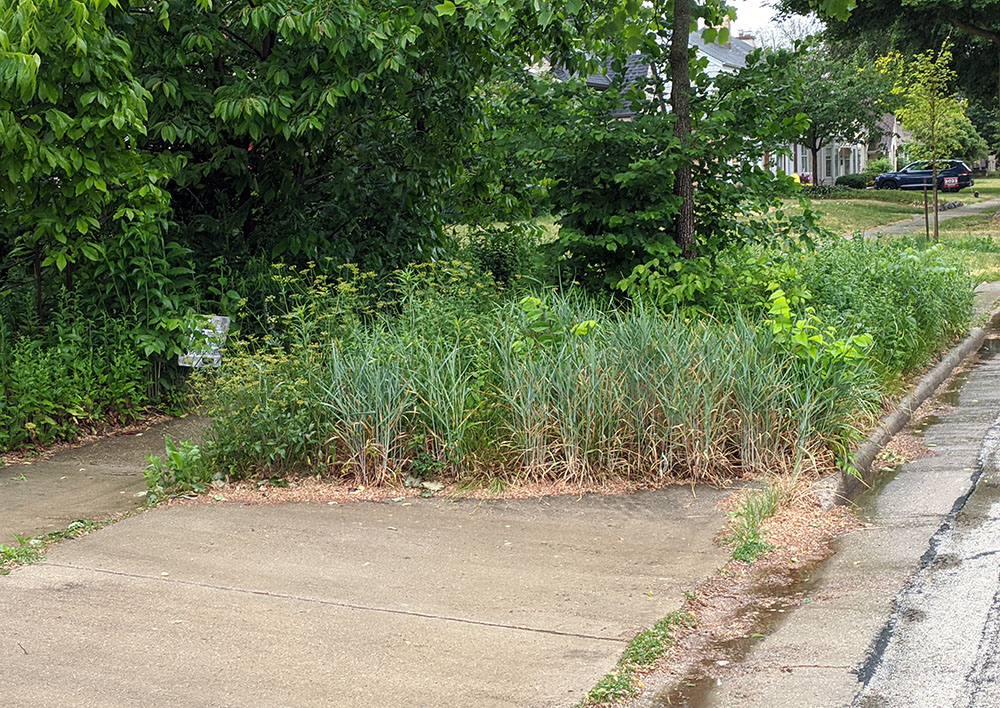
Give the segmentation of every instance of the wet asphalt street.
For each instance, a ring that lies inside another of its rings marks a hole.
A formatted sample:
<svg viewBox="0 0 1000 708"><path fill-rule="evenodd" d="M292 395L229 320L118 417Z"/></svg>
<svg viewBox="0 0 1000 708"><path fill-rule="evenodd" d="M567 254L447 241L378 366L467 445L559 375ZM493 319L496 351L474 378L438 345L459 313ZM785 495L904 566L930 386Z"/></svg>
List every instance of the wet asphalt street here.
<svg viewBox="0 0 1000 708"><path fill-rule="evenodd" d="M897 599L896 611L879 638L860 676L865 686L853 704L859 708L992 708L1000 705L1000 469L1000 417L985 433L971 490L956 501L952 512L932 538L920 568Z"/></svg>

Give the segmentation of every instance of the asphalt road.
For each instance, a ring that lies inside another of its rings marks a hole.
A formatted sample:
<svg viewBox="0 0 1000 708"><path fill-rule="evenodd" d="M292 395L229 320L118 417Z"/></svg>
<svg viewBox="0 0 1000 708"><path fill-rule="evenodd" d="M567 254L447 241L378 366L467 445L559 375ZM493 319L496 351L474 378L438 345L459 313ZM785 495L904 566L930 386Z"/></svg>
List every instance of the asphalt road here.
<svg viewBox="0 0 1000 708"><path fill-rule="evenodd" d="M1000 705L1000 471L1000 417L984 435L974 487L956 502L952 513L932 539L919 568L897 600L896 610L881 636L870 659L860 674L865 686L853 704L859 708L993 708Z"/></svg>
<svg viewBox="0 0 1000 708"><path fill-rule="evenodd" d="M693 682L689 698L681 702L654 701L648 705L694 708L907 708L1000 708L1000 475L997 470L1000 425L1000 337L988 338L978 358L939 399L950 406L914 431L932 453L886 473L871 492L857 502L864 526L838 540L836 553L800 585L790 588L789 600L799 604L751 638L746 652L729 656L727 666L713 668L711 681Z"/></svg>

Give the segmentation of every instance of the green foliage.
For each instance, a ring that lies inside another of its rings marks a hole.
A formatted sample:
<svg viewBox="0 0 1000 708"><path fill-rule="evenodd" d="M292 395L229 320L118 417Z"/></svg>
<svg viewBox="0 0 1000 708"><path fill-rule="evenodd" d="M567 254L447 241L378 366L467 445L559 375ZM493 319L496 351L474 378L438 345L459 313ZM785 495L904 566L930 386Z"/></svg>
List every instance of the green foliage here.
<svg viewBox="0 0 1000 708"><path fill-rule="evenodd" d="M940 247L922 248L917 244L903 242L881 243L855 239L834 241L817 250L814 258L808 259L801 266L802 277L812 292L817 313L825 321L848 333L870 333L874 335L870 356L885 380L891 380L924 364L931 355L967 330L971 315L972 282L964 272L951 261Z"/></svg>
<svg viewBox="0 0 1000 708"><path fill-rule="evenodd" d="M56 530L39 537L28 537L23 535L13 534L17 545L13 546L0 545L0 576L9 574L13 567L37 563L44 560L44 551L46 547L59 541L79 537L112 523L116 519L112 518L102 521L94 521L83 519L79 519L72 522L64 529Z"/></svg>
<svg viewBox="0 0 1000 708"><path fill-rule="evenodd" d="M871 178L880 174L894 171L892 163L887 157L881 157L869 161L866 166L864 173L866 177Z"/></svg>
<svg viewBox="0 0 1000 708"><path fill-rule="evenodd" d="M840 184L838 185L814 185L804 186L802 191L803 195L809 199L836 199L849 198L854 195L850 188L845 185Z"/></svg>
<svg viewBox="0 0 1000 708"><path fill-rule="evenodd" d="M509 480L716 479L793 463L805 453L828 460L827 449L840 451L852 435L851 415L874 405L877 397L862 363L835 358L825 367L795 356L765 328L756 328L739 315L727 325L667 318L650 311L602 311L592 301L568 295L541 295L504 303L453 274L456 266L445 265L400 274L401 302L345 329L314 329L302 340L295 320L287 321L295 335L278 333L267 343L237 343L218 370L203 372L198 389L215 424L203 449L213 468L235 476L302 470L327 471L371 484L414 476L429 469L461 479L491 478ZM444 281L451 289L424 289L423 283Z"/></svg>
<svg viewBox="0 0 1000 708"><path fill-rule="evenodd" d="M907 151L911 159L936 161L958 155L968 138L962 136L976 131L964 113L964 104L950 87L956 75L951 66L952 58L951 43L947 41L936 51L928 51L911 58L887 57L882 63L891 67L893 60L901 65L896 68L897 80L892 92L903 97L903 104L896 110L903 126L912 136ZM980 153L985 151L985 143L976 135L978 147L966 146Z"/></svg>
<svg viewBox="0 0 1000 708"><path fill-rule="evenodd" d="M292 7L278 0L243 0L221 4L182 0L146 13L138 5L116 15L115 24L132 44L136 74L150 94L148 133L139 146L152 154L184 154L188 159L171 194L179 235L203 263L219 255L232 259L278 257L300 263L329 256L380 272L441 254L447 243L441 221L444 206L493 203L498 211L508 211L502 190L504 160L481 160L476 151L487 150L505 125L492 86L518 76L544 56L573 65L580 39L576 17L592 11L579 2L504 0L419 7L396 0L362 0L333 10L323 0L309 0ZM474 171L477 179L464 180L466 168ZM457 186L470 194L453 194Z"/></svg>
<svg viewBox="0 0 1000 708"><path fill-rule="evenodd" d="M792 67L807 89L803 91L793 109L808 116L808 121L794 139L794 143L806 146L812 153L811 163L814 175L818 175L819 151L836 140L850 143L866 141L879 134L879 121L884 113L892 110L893 105L890 82L883 73L872 70L861 56L849 57L836 56L826 45L806 45L801 48Z"/></svg>
<svg viewBox="0 0 1000 708"><path fill-rule="evenodd" d="M200 447L191 441L182 441L178 446L168 434L165 438L165 457L149 455L147 459L148 465L144 472L147 489L147 503L153 503L172 493L191 491L204 492L212 477L211 471L204 462Z"/></svg>
<svg viewBox="0 0 1000 708"><path fill-rule="evenodd" d="M539 264L539 245L538 241L541 229L536 225L529 223L516 223L514 224L498 225L478 230L471 234L468 250L469 260L484 272L489 273L499 284L508 285L525 276L530 277L537 271Z"/></svg>
<svg viewBox="0 0 1000 708"><path fill-rule="evenodd" d="M813 307L805 307L800 316L792 310L796 303L788 298L782 289L776 287L769 297L768 323L778 342L787 347L793 355L827 371L839 368L849 370L854 366L863 364L866 353L873 343L873 336L867 332L838 339L836 329L827 325L817 316Z"/></svg>
<svg viewBox="0 0 1000 708"><path fill-rule="evenodd" d="M781 200L794 194L798 187L786 175L777 175L759 166L764 154L788 150L782 146L802 129L806 119L789 105L800 85L788 76L789 53L750 54L745 68L710 79L699 71L692 106L696 142L683 152L674 134L674 114L665 112L659 99L665 87L655 78L642 94L635 85L626 95L636 115L627 122L612 117L621 95L611 90L588 101L579 100L559 123L552 139L559 145L549 163L555 183L550 190L554 213L561 213L559 239L553 248L573 277L590 288L615 287L629 278L626 289L704 291L713 286L703 281L704 266L677 263L681 251L673 236L675 218L681 202L673 193L674 175L683 164L691 167L698 187L695 194L696 251L699 256L713 261L717 252L728 246L803 238L814 232L811 209L793 217L780 209ZM758 140L746 141L744 135L754 135Z"/></svg>
<svg viewBox="0 0 1000 708"><path fill-rule="evenodd" d="M0 545L0 576L9 574L11 568L15 566L33 564L42 560L42 551L43 545L40 540L26 537L22 535L14 534L17 546Z"/></svg>
<svg viewBox="0 0 1000 708"><path fill-rule="evenodd" d="M750 564L762 555L775 547L761 537L761 526L764 521L774 515L780 507L782 496L781 488L770 482L765 482L764 486L760 489L747 492L736 509L729 514L730 529L725 540L733 547L732 558Z"/></svg>
<svg viewBox="0 0 1000 708"><path fill-rule="evenodd" d="M836 180L836 186L841 186L861 190L865 189L868 185L870 181L867 173L860 173L858 174L848 174L839 176Z"/></svg>
<svg viewBox="0 0 1000 708"><path fill-rule="evenodd" d="M128 39L108 26L107 15L121 12L117 5L101 0L70 2L63 0L3 0L0 4L0 142L0 207L7 236L3 250L18 274L33 266L39 318L44 315L44 297L53 297L61 286L76 290L93 309L120 316L133 309L140 316L138 337L145 353L170 356L178 352L175 334L181 328L186 250L163 239L170 206L165 184L183 163L183 157L169 153L150 155L136 149L147 129L147 105L150 95L133 73L133 54Z"/></svg>
<svg viewBox="0 0 1000 708"><path fill-rule="evenodd" d="M620 702L637 694L641 686L637 674L655 667L657 660L673 647L675 635L678 629L692 627L697 624L697 618L692 613L674 612L658 622L652 627L642 632L632 639L613 671L599 681L581 702L581 706L598 705Z"/></svg>
<svg viewBox="0 0 1000 708"><path fill-rule="evenodd" d="M135 342L131 323L101 315L86 316L69 301L60 309L61 315L46 335L7 338L0 321L0 451L46 445L57 441L70 440L85 432L111 424L127 422L139 417L152 402L148 388L149 364Z"/></svg>

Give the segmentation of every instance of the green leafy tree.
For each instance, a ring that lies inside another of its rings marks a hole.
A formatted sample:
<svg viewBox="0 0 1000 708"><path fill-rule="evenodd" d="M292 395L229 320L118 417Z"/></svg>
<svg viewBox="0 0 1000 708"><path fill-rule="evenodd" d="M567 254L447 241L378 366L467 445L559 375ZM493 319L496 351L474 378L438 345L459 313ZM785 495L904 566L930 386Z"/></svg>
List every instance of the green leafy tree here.
<svg viewBox="0 0 1000 708"><path fill-rule="evenodd" d="M793 67L805 87L795 105L795 110L809 117L808 125L794 141L807 147L811 154L811 163L814 175L818 175L819 154L822 149L835 141L854 143L865 141L877 133L879 121L884 114L892 111L891 84L883 74L852 60L845 62L832 57L826 47L806 45L796 59Z"/></svg>
<svg viewBox="0 0 1000 708"><path fill-rule="evenodd" d="M903 81L893 90L903 97L904 101L897 113L904 128L912 134L913 140L910 146L910 153L913 158L929 160L932 164L934 218L933 223L933 239L938 242L938 160L952 155L961 148L961 127L964 115L961 101L949 89L954 76L951 64L950 44L946 43L937 52L927 51L907 61L901 73Z"/></svg>
<svg viewBox="0 0 1000 708"><path fill-rule="evenodd" d="M675 132L675 114L663 109L664 94L656 77L667 73L652 70L649 84L635 86L628 96L634 115L627 122L613 116L620 99L613 90L581 98L558 119L552 142L559 146L547 164L555 182L550 191L554 211L561 213L559 238L554 247L574 277L593 287L617 287L633 295L655 300L659 304L695 300L720 286L712 271L717 254L732 245L789 239L811 233L810 212L802 220L789 219L781 208L782 200L797 192L792 180L762 167L764 154L777 154L803 127L806 116L795 113L792 105L801 87L789 68L790 52L752 53L746 68L709 79L700 60L692 84L691 102L693 141L684 151ZM685 257L674 226L682 202L675 185L679 164L690 164L694 185L694 258Z"/></svg>
<svg viewBox="0 0 1000 708"><path fill-rule="evenodd" d="M551 54L570 64L577 61L579 1L486 0L416 4L394 0L361 0L346 4L315 0L290 5L280 0L241 0L217 4L204 0L183 0L171 3L129 5L116 21L135 49L137 72L151 96L148 137L140 145L152 153L184 154L189 160L171 188L176 219L183 238L202 261L220 255L236 261L257 255L303 260L327 257L385 270L438 253L446 243L441 219L445 205L457 203L454 192L470 162L480 168L480 187L496 176L476 161L476 150L489 137L484 127L484 87Z"/></svg>
<svg viewBox="0 0 1000 708"><path fill-rule="evenodd" d="M1000 0L871 0L849 1L850 9L838 15L814 0L782 0L778 7L785 12L803 14L818 11L827 23L825 35L828 40L845 48L849 55L860 47L873 59L890 48L911 55L938 48L949 36L953 45L953 67L956 71L956 86L983 114L976 124L981 131L1000 116Z"/></svg>
<svg viewBox="0 0 1000 708"><path fill-rule="evenodd" d="M106 16L118 8L112 0L0 0L0 197L3 201L8 258L32 272L35 283L35 306L38 319L44 316L46 296L60 287L76 291L100 309L121 314L127 306L142 319L142 337L148 353L164 353L169 347L169 332L178 328L180 303L170 279L180 275L178 262L164 238L170 198L163 186L181 161L171 155L151 156L136 149L146 130L148 93L133 74L131 49L125 37L107 27Z"/></svg>

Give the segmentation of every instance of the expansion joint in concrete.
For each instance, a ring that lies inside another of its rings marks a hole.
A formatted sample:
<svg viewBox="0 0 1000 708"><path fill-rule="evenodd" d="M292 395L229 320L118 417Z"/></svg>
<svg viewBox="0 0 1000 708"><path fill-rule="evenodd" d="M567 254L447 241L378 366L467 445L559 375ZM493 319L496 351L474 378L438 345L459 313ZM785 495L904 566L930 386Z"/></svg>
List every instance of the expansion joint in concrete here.
<svg viewBox="0 0 1000 708"><path fill-rule="evenodd" d="M170 583L224 592L229 592L359 611L397 615L516 631L622 644L626 644L628 640L621 638L496 622L392 608L366 605L342 601L325 599L272 591L173 578L54 562L49 561L49 566L135 579Z"/></svg>

